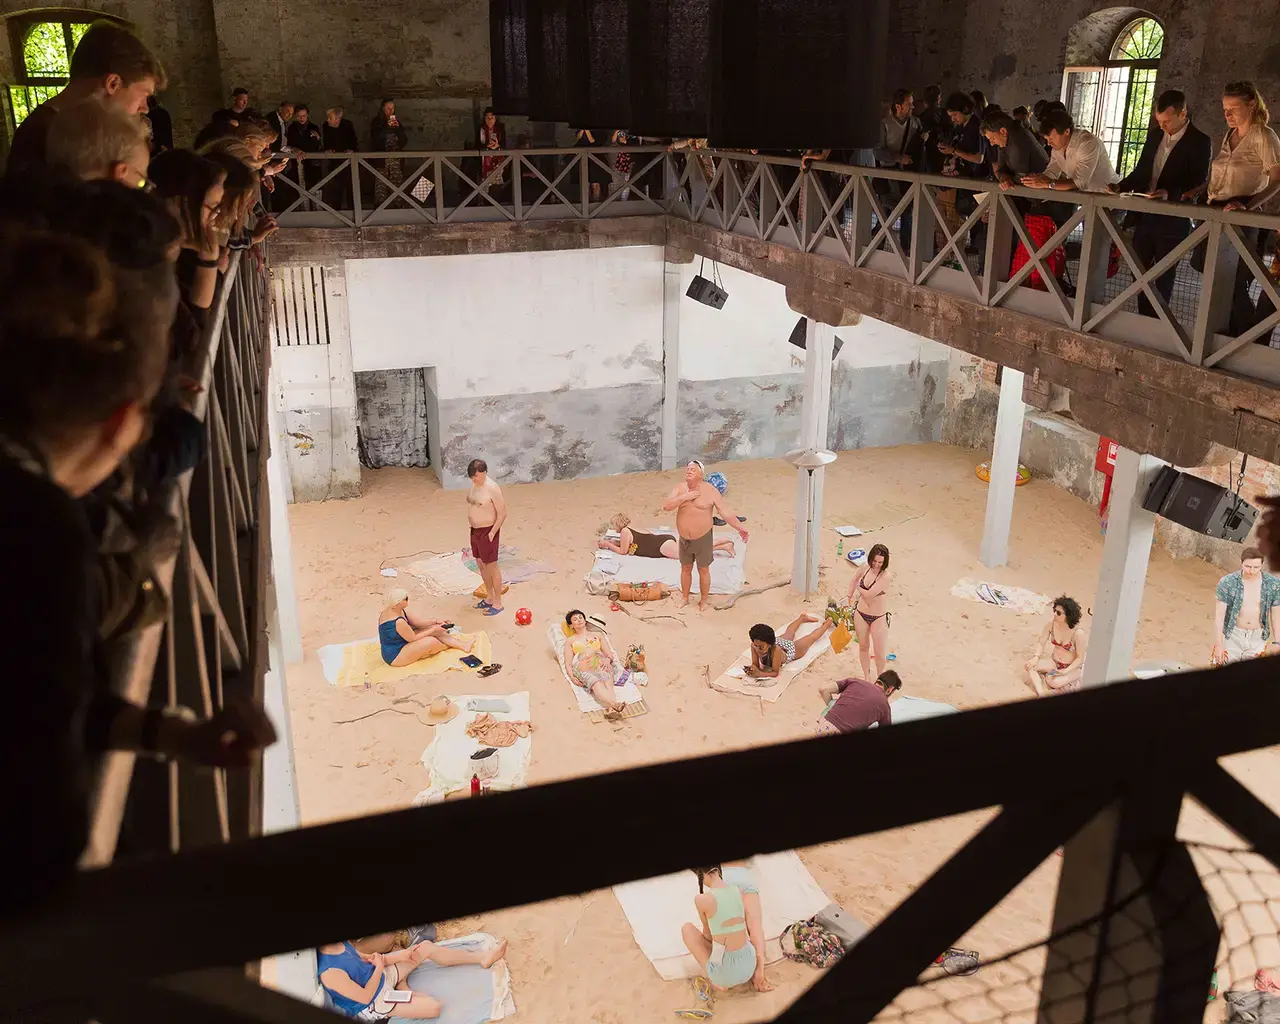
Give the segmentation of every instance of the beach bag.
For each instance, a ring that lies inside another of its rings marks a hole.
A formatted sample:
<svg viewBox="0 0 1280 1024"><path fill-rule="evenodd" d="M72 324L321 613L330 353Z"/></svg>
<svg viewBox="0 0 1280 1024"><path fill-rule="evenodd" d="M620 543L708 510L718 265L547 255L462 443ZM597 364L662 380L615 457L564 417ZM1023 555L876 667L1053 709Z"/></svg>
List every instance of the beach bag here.
<svg viewBox="0 0 1280 1024"><path fill-rule="evenodd" d="M632 645L628 647L626 654L623 660L625 669L638 673L646 672L646 663L643 645Z"/></svg>
<svg viewBox="0 0 1280 1024"><path fill-rule="evenodd" d="M662 583L652 582L648 583L618 583L617 600L623 602L643 602L656 601L664 598Z"/></svg>
<svg viewBox="0 0 1280 1024"><path fill-rule="evenodd" d="M839 937L819 923L816 917L788 925L783 931L781 938L783 955L788 959L822 969L834 966L844 956L845 948ZM787 949L787 935L791 936L792 950Z"/></svg>
<svg viewBox="0 0 1280 1024"><path fill-rule="evenodd" d="M842 652L852 640L852 634L846 625L841 621L832 631L830 639L830 644L833 651L838 654Z"/></svg>

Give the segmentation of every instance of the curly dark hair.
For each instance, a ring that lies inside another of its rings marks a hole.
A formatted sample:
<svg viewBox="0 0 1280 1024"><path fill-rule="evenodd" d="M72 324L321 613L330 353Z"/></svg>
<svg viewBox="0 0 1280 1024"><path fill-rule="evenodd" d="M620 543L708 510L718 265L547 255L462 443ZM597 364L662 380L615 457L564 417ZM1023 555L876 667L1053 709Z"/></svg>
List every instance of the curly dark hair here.
<svg viewBox="0 0 1280 1024"><path fill-rule="evenodd" d="M1079 603L1073 599L1064 595L1054 600L1053 605L1054 610L1061 608L1069 627L1073 629L1077 626L1081 619L1082 613Z"/></svg>
<svg viewBox="0 0 1280 1024"><path fill-rule="evenodd" d="M749 639L752 641L758 641L766 643L772 647L776 642L776 635L772 627L767 624L756 624L751 627L749 631Z"/></svg>
<svg viewBox="0 0 1280 1024"><path fill-rule="evenodd" d="M572 621L575 616L582 615L585 621L587 618L586 614L582 611L578 609L571 609L565 616L565 621L566 625L572 626Z"/></svg>

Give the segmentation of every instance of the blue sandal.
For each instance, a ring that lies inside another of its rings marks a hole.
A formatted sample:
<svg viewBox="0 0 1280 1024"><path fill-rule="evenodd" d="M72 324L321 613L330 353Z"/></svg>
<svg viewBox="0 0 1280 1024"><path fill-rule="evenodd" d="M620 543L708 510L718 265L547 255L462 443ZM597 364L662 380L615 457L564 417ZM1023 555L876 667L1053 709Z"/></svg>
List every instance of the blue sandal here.
<svg viewBox="0 0 1280 1024"><path fill-rule="evenodd" d="M491 617L499 614L506 609L499 608L495 608L487 604L486 603L483 613L486 616Z"/></svg>
<svg viewBox="0 0 1280 1024"><path fill-rule="evenodd" d="M483 610L491 607L486 599L481 599L474 607L474 608Z"/></svg>

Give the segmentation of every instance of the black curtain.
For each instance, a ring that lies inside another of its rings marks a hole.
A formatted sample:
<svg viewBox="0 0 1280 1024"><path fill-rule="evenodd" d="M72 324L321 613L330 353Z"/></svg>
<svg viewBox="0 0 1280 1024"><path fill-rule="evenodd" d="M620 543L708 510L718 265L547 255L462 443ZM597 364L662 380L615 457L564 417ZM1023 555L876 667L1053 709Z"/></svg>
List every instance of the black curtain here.
<svg viewBox="0 0 1280 1024"><path fill-rule="evenodd" d="M529 69L528 0L490 0L491 69L493 105L500 115L527 115L529 111Z"/></svg>
<svg viewBox="0 0 1280 1024"><path fill-rule="evenodd" d="M534 120L572 122L575 93L584 91L583 75L585 42L582 29L581 0L526 0L529 32L529 116Z"/></svg>
<svg viewBox="0 0 1280 1024"><path fill-rule="evenodd" d="M706 137L710 107L711 13L712 0L628 0L631 82L631 129L640 134L661 137Z"/></svg>
<svg viewBox="0 0 1280 1024"><path fill-rule="evenodd" d="M576 127L609 130L631 127L631 56L629 44L628 0L578 0L585 48L583 63L583 89L571 96L572 114L571 123Z"/></svg>

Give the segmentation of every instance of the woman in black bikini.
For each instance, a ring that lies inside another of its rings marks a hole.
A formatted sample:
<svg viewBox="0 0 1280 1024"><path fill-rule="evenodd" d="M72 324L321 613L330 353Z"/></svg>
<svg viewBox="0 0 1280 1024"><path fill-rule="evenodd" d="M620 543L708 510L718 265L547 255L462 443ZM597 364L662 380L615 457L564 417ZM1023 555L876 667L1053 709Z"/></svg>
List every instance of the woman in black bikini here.
<svg viewBox="0 0 1280 1024"><path fill-rule="evenodd" d="M1024 665L1033 689L1037 695L1076 690L1080 687L1083 663L1088 641L1088 632L1081 624L1081 608L1074 599L1063 595L1054 601L1051 621L1041 634L1036 652Z"/></svg>
<svg viewBox="0 0 1280 1024"><path fill-rule="evenodd" d="M859 655L864 679L874 679L885 672L887 663L889 614L886 595L889 583L889 549L883 544L876 544L869 551L867 564L856 572L850 585L848 599L850 604L855 610L854 625L859 647ZM877 671L876 676L872 676L870 667L873 644Z"/></svg>
<svg viewBox="0 0 1280 1024"><path fill-rule="evenodd" d="M630 517L619 512L610 521L610 526L620 534L619 541L604 538L598 541L598 548L619 554L655 558L663 557L674 559L678 558L678 540L675 534L658 534L630 529ZM714 543L712 551L724 551L732 558L736 552L733 540L721 540Z"/></svg>

